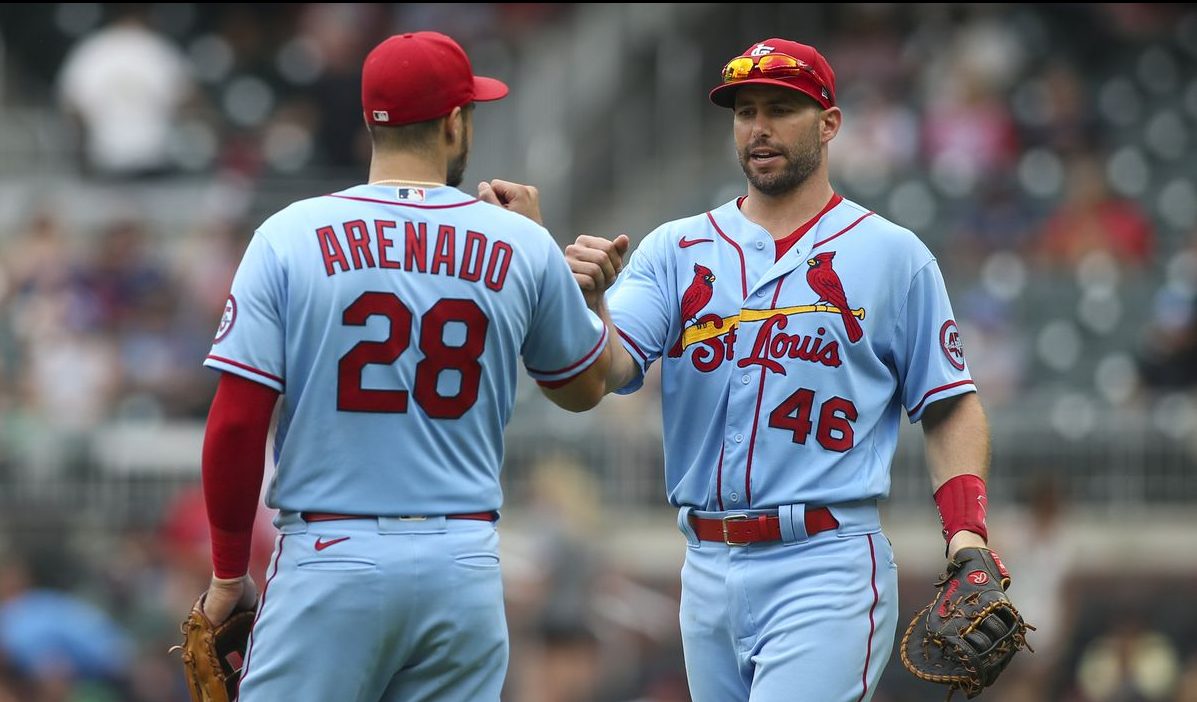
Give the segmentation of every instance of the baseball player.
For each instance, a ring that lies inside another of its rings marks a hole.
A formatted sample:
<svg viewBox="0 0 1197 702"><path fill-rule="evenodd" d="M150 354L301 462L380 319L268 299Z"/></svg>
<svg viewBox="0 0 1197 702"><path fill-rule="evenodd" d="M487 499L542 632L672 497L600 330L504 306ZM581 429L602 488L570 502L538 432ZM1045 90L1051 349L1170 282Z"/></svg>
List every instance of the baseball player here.
<svg viewBox="0 0 1197 702"><path fill-rule="evenodd" d="M481 201L459 190L470 142L473 103L504 98L508 87L495 79L474 76L466 53L445 34L422 32L390 37L369 53L362 70L362 105L374 146L368 184L291 204L260 226L244 254L206 365L223 372L210 414L203 451L203 482L212 529L214 576L203 610L215 622L256 599L258 588L245 574L269 420L282 393L274 445L277 468L265 499L277 512L278 537L242 670L240 701L393 702L498 701L508 653L495 525L502 498L498 476L503 453L502 431L512 411L519 358L550 399L571 411L587 410L601 399L610 356L606 326L586 306L560 250L546 229L508 209L535 203L535 190L499 181L479 186Z"/></svg>
<svg viewBox="0 0 1197 702"><path fill-rule="evenodd" d="M583 236L565 252L588 303L623 341L614 352L606 389L624 394L637 390L650 363L661 359L667 489L689 546L682 574L681 625L691 694L696 702L774 701L860 702L871 699L891 652L897 616L897 574L890 543L880 529L877 502L887 496L901 412L924 426L930 474L950 556L965 546L984 546L988 430L935 257L913 233L834 192L828 180L828 146L842 126L833 70L814 47L776 38L754 44L727 64L709 99L732 112L735 147L748 184L747 194L708 212L664 224L645 237L620 276L626 240Z"/></svg>

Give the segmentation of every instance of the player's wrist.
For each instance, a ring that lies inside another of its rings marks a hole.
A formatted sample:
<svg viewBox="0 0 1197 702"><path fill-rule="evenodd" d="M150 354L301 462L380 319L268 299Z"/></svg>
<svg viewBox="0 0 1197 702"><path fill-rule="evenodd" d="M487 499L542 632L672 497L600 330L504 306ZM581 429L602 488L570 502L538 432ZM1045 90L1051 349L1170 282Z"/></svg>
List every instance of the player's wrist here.
<svg viewBox="0 0 1197 702"><path fill-rule="evenodd" d="M988 548L987 540L979 534L971 531L963 530L954 534L947 544L947 556L949 560L954 559L957 553L961 550L967 548Z"/></svg>
<svg viewBox="0 0 1197 702"><path fill-rule="evenodd" d="M971 546L985 547L988 537L986 522L987 492L985 483L977 474L959 474L946 481L935 493L934 497L941 523L943 536L946 546L946 554L949 558L960 548Z"/></svg>

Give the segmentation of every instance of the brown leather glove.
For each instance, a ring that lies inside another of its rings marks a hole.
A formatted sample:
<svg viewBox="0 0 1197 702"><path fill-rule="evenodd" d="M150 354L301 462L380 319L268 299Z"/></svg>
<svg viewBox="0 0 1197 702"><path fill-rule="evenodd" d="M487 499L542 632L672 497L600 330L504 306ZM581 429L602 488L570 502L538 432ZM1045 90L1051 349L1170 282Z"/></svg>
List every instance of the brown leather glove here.
<svg viewBox="0 0 1197 702"><path fill-rule="evenodd" d="M224 621L214 626L203 611L204 596L200 596L181 627L184 638L182 644L171 649L181 651L185 679L192 702L230 702L235 699L249 639L255 616L256 607L238 608Z"/></svg>
<svg viewBox="0 0 1197 702"><path fill-rule="evenodd" d="M1024 647L1030 650L1025 634L1034 628L1026 624L1004 592L1011 582L1009 574L995 553L984 548L961 548L949 563L946 571L935 584L938 590L932 602L913 618L901 642L900 654L903 665L920 679L949 686L948 699L956 689L973 698L994 682L1016 653Z"/></svg>

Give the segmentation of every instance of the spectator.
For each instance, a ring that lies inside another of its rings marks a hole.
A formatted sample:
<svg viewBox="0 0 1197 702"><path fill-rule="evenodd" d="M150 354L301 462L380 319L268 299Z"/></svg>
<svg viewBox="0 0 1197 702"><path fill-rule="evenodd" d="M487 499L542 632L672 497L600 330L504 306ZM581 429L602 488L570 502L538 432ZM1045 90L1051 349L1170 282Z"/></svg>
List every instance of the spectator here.
<svg viewBox="0 0 1197 702"><path fill-rule="evenodd" d="M1039 255L1048 263L1072 268L1092 251L1104 251L1114 256L1124 268L1140 267L1150 262L1154 253L1154 233L1152 223L1136 202L1115 196L1109 189L1101 165L1092 154L1077 157L1069 164L1065 199L1049 217L1042 228L1039 243Z"/></svg>
<svg viewBox="0 0 1197 702"><path fill-rule="evenodd" d="M187 60L178 49L147 26L140 10L125 10L111 25L75 46L65 60L59 79L60 96L65 109L79 120L83 129L86 170L100 176L130 178L159 175L171 169L170 140L177 113L194 91Z"/></svg>

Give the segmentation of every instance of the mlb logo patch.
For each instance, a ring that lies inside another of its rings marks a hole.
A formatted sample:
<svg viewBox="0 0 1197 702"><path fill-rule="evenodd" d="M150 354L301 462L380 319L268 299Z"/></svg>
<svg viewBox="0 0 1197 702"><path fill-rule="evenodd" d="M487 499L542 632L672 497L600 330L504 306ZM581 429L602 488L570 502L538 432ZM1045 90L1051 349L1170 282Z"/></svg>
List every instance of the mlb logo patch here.
<svg viewBox="0 0 1197 702"><path fill-rule="evenodd" d="M398 200L413 202L423 202L425 199L425 191L423 188L411 187L399 187L396 191L396 196Z"/></svg>
<svg viewBox="0 0 1197 702"><path fill-rule="evenodd" d="M385 122L389 121L389 111L383 110L374 110L372 113L374 121Z"/></svg>

